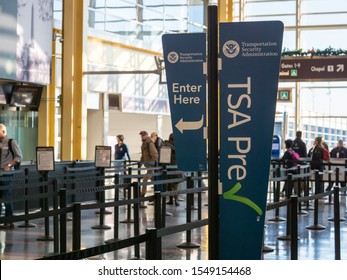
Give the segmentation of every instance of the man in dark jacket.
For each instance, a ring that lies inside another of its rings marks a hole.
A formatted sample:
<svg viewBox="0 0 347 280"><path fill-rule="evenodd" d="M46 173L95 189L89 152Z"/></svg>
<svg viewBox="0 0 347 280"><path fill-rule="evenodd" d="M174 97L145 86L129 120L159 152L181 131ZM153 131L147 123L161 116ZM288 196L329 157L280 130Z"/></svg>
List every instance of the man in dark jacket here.
<svg viewBox="0 0 347 280"><path fill-rule="evenodd" d="M338 142L338 146L332 149L330 153L330 157L333 158L347 158L347 150L344 146L343 144L343 140L339 140Z"/></svg>
<svg viewBox="0 0 347 280"><path fill-rule="evenodd" d="M301 131L297 131L296 134L296 138L293 142L293 144L292 149L297 153L298 153L301 158L306 158L307 156L307 149L306 144L302 141L301 136L302 138L302 133Z"/></svg>

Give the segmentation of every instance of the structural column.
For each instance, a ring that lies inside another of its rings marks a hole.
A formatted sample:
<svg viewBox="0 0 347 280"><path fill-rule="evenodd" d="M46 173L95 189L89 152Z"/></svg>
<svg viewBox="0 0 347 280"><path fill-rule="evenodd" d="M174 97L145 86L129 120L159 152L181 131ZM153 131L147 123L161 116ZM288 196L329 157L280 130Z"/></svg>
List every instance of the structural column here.
<svg viewBox="0 0 347 280"><path fill-rule="evenodd" d="M54 146L55 142L55 102L56 98L55 96L56 78L55 80L56 74L56 42L54 39L52 42L52 48L51 83L46 87L44 87L42 94L42 98L41 104L39 107L38 128L38 146Z"/></svg>
<svg viewBox="0 0 347 280"><path fill-rule="evenodd" d="M221 22L232 22L233 10L233 0L218 0L218 21Z"/></svg>
<svg viewBox="0 0 347 280"><path fill-rule="evenodd" d="M88 6L85 0L76 0L72 1L63 1L63 38L62 61L62 88L61 111L61 160L82 160L86 158L86 125L87 119L86 98L86 94L83 94L86 89L85 85L85 79L83 76L84 67L87 67L85 49L87 38L85 32L85 27L87 19L86 15Z"/></svg>

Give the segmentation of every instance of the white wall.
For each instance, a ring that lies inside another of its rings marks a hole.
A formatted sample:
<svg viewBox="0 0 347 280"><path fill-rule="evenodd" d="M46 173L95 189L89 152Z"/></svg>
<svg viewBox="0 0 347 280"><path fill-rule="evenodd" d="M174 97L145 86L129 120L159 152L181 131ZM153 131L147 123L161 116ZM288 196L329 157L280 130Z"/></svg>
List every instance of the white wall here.
<svg viewBox="0 0 347 280"><path fill-rule="evenodd" d="M103 119L103 111L101 110L88 110L87 119L87 160L94 160L95 156L95 146L98 145L104 145L103 138L104 138Z"/></svg>

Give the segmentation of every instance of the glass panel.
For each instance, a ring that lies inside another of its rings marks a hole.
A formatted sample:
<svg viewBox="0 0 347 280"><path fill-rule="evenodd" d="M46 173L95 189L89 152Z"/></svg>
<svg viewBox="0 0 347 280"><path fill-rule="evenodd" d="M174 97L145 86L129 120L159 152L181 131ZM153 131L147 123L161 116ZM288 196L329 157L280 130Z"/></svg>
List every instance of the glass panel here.
<svg viewBox="0 0 347 280"><path fill-rule="evenodd" d="M301 9L302 13L314 13L321 12L325 13L330 12L338 12L343 11L347 12L347 1L341 0L328 0L330 1L322 0L302 0Z"/></svg>
<svg viewBox="0 0 347 280"><path fill-rule="evenodd" d="M23 161L32 161L36 160L36 147L38 143L38 113L35 111L0 111L0 123L5 124L7 128L7 133L8 137L16 140L20 147L22 152L23 157Z"/></svg>
<svg viewBox="0 0 347 280"><path fill-rule="evenodd" d="M117 1L109 0L99 0L94 3L93 7L90 7L89 14L89 27L110 32L132 37L152 43L161 43L161 35L165 32L202 32L204 27L203 25L204 17L203 1L199 2L195 2L190 6L188 0L157 1L149 0L138 1L134 0L121 0Z"/></svg>
<svg viewBox="0 0 347 280"><path fill-rule="evenodd" d="M292 0L294 1L258 1L260 2L252 1L247 1L245 4L245 15L249 16L262 15L269 15L286 14L290 14L294 16L295 18L296 6L296 1Z"/></svg>
<svg viewBox="0 0 347 280"><path fill-rule="evenodd" d="M301 48L304 50L308 50L313 48L323 50L330 46L336 49L340 48L345 49L347 44L347 27L346 29L320 30L305 30L301 31L301 36L300 34L301 42Z"/></svg>

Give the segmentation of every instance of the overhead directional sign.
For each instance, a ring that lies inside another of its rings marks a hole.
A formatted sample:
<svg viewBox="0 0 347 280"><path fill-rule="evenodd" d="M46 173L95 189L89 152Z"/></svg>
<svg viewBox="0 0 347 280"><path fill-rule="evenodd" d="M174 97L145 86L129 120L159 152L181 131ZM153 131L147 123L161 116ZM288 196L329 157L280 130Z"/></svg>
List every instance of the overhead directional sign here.
<svg viewBox="0 0 347 280"><path fill-rule="evenodd" d="M171 118L175 142L177 165L183 171L201 171L206 170L206 76L204 72L206 60L206 33L185 33L183 34L165 34L162 38L167 84L170 104Z"/></svg>
<svg viewBox="0 0 347 280"><path fill-rule="evenodd" d="M222 69L220 73L220 179L221 183L220 194L220 259L237 260L261 260L269 171L271 154L277 91L283 31L283 23L276 21L263 22L220 23L220 56L222 60Z"/></svg>
<svg viewBox="0 0 347 280"><path fill-rule="evenodd" d="M290 57L281 59L280 72L280 81L310 81L319 80L332 81L347 80L347 56L333 56L331 57Z"/></svg>

